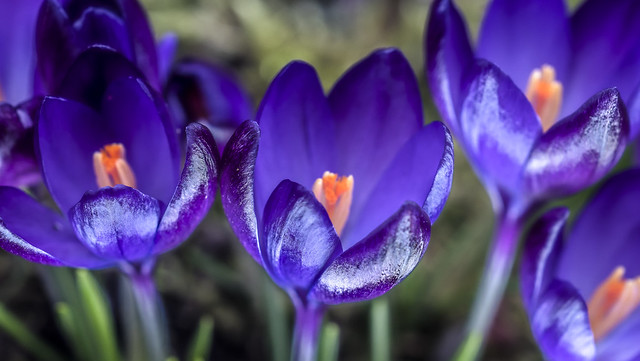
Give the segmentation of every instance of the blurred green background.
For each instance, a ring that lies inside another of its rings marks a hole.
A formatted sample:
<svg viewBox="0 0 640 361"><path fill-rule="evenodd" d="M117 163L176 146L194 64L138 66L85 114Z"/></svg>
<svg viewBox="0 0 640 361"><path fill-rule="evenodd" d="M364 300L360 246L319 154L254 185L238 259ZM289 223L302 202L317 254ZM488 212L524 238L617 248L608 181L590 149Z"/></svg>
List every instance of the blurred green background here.
<svg viewBox="0 0 640 361"><path fill-rule="evenodd" d="M412 65L420 82L427 121L439 119L430 100L423 73L423 33L430 0L143 0L158 37L169 31L179 34L179 56L197 56L229 68L246 87L257 104L272 78L285 64L294 59L301 59L315 65L326 89L351 65L376 48L393 46L401 49ZM165 306L173 353L182 359L188 351L188 345L202 316L212 317L215 323L211 360L280 360L287 355L293 310L286 295L275 287L257 264L245 253L228 226L218 202L191 239L175 251L159 258L155 277ZM401 284L386 296L391 308L391 352L393 360L449 360L459 343L481 273L493 226L493 218L488 198L460 150L456 147L456 163L452 193L442 215L434 227L427 253L417 269ZM71 352L54 317L53 302L46 291L46 275L71 272L37 266L2 252L0 258L0 302L21 319L32 331L64 354ZM517 277L512 277L491 333L483 360L542 360L531 337L526 317L520 301ZM340 360L373 360L369 339L371 302L332 307L326 318L340 329ZM486 0L457 0L457 4L465 15L474 38L486 5ZM30 360L31 355L0 331L0 356L7 361ZM111 305L118 316L118 276L116 270L94 272L111 297ZM583 194L563 202L575 208L585 200ZM119 334L124 334L122 321L115 324ZM573 0L569 7L574 8L579 1Z"/></svg>

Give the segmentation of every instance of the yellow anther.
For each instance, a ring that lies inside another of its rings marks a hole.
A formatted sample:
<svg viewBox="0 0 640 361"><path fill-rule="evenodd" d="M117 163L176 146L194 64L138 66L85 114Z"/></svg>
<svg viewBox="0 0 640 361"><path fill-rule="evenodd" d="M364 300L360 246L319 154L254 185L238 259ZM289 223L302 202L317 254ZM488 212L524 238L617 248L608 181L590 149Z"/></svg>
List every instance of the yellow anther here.
<svg viewBox="0 0 640 361"><path fill-rule="evenodd" d="M531 103L540 120L543 131L546 132L556 121L562 104L563 88L561 83L556 80L556 75L555 70L552 66L545 64L539 69L534 69L530 75L526 91L526 97Z"/></svg>
<svg viewBox="0 0 640 361"><path fill-rule="evenodd" d="M598 340L606 335L629 316L640 304L640 276L633 279L623 279L625 272L625 268L619 265L611 274L596 290L591 297L588 304L588 311L590 323L595 339Z"/></svg>
<svg viewBox="0 0 640 361"><path fill-rule="evenodd" d="M338 177L337 174L325 171L322 177L317 179L313 184L312 191L319 202L324 206L335 229L337 234L340 235L345 225L349 215L352 198L354 182L353 176L344 177Z"/></svg>
<svg viewBox="0 0 640 361"><path fill-rule="evenodd" d="M97 184L99 188L106 187L111 187L120 184L135 188L136 186L136 179L134 173L126 160L125 153L125 149L123 145L119 143L114 143L105 146L99 151L93 153L93 165Z"/></svg>

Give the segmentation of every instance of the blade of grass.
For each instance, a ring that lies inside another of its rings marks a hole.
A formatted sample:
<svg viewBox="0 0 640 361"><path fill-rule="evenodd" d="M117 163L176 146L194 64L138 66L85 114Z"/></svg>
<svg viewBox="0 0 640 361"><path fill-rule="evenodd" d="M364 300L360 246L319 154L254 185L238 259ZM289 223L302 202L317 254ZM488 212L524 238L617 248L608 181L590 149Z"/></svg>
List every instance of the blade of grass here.
<svg viewBox="0 0 640 361"><path fill-rule="evenodd" d="M212 318L205 316L200 319L199 326L190 344L187 361L195 361L208 359L211 349L213 339L212 339L214 327L214 322Z"/></svg>

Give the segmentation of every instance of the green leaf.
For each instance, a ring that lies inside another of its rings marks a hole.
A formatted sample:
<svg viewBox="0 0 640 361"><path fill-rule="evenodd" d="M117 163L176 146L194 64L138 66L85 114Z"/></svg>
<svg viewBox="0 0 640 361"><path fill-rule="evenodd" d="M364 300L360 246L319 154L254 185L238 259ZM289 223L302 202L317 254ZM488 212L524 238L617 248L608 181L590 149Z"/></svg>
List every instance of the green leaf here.
<svg viewBox="0 0 640 361"><path fill-rule="evenodd" d="M187 360L192 361L203 360L207 359L211 350L214 322L212 318L204 316L200 319L199 326L192 340L189 350Z"/></svg>
<svg viewBox="0 0 640 361"><path fill-rule="evenodd" d="M339 352L340 330L338 325L331 322L327 322L323 328L320 341L319 352L318 361L337 361L338 359Z"/></svg>

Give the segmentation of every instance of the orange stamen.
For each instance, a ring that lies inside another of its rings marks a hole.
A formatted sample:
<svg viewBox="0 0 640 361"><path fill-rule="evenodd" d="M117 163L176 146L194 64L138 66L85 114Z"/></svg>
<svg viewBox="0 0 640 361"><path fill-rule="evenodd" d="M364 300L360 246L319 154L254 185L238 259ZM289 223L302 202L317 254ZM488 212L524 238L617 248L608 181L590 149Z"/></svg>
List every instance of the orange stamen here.
<svg viewBox="0 0 640 361"><path fill-rule="evenodd" d="M538 114L544 133L556 122L560 109L562 101L563 89L562 84L556 80L556 75L555 70L552 66L545 64L539 69L534 69L530 75L525 95L532 105L535 111Z"/></svg>
<svg viewBox="0 0 640 361"><path fill-rule="evenodd" d="M324 172L322 178L318 178L314 183L312 190L319 202L324 206L335 229L337 234L340 235L345 225L349 215L352 198L353 187L354 181L353 176L344 177L338 177L336 173Z"/></svg>
<svg viewBox="0 0 640 361"><path fill-rule="evenodd" d="M612 273L596 290L589 301L588 306L588 313L591 326L595 339L598 340L606 335L629 316L640 304L640 276L633 279L623 279L625 268L619 265Z"/></svg>
<svg viewBox="0 0 640 361"><path fill-rule="evenodd" d="M125 149L123 145L119 143L112 143L104 146L100 151L94 152L93 159L94 170L96 177L96 181L99 188L106 187L111 187L120 184L135 188L136 184L135 175L126 160L125 155Z"/></svg>

